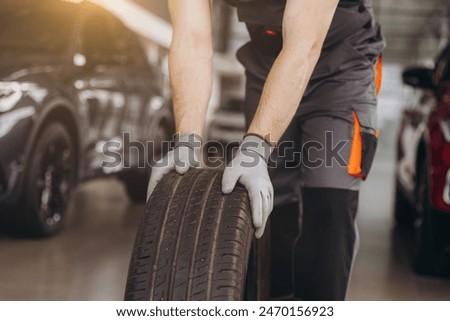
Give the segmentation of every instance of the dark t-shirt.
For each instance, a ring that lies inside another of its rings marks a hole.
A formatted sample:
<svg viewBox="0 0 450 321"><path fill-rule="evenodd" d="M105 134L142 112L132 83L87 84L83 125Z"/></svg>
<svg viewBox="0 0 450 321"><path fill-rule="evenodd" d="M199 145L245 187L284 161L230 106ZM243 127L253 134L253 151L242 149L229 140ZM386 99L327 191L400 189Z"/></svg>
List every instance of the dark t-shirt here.
<svg viewBox="0 0 450 321"><path fill-rule="evenodd" d="M374 77L373 64L384 48L384 40L379 26L374 17L372 7L372 0L341 0L336 11L324 44L322 53L303 98L302 106L296 114L301 115L323 112L328 115L342 115L352 117L348 110L368 109L366 106L374 106L376 102L374 97L372 84ZM251 35L252 41L241 48L237 55L239 60L246 68L248 74L254 79L259 79L261 87L270 69L272 61L282 48L281 29L286 0L256 0L244 1L240 0L237 6L239 20L246 23ZM272 36L267 36L264 30L275 30L277 35L276 39Z"/></svg>
<svg viewBox="0 0 450 321"><path fill-rule="evenodd" d="M345 40L358 51L370 59L375 59L380 53L384 46L384 40L379 26L375 20L372 7L372 0L341 0L335 14L324 44L324 51ZM283 16L285 10L286 0L224 0L233 3L237 6L239 20L246 23L251 34L252 40L260 42L271 41L271 39L264 39L264 34L257 30L258 27L281 30ZM276 43L271 43L267 45L274 48ZM262 39L255 39L255 36L262 36Z"/></svg>
<svg viewBox="0 0 450 321"><path fill-rule="evenodd" d="M224 1L234 6L238 7L238 11L239 19L244 22L256 23L260 23L264 21L264 24L273 26L280 25L286 4L286 0L226 0ZM340 0L338 6L341 8L347 8L360 5L364 5L368 7L372 7L372 0Z"/></svg>

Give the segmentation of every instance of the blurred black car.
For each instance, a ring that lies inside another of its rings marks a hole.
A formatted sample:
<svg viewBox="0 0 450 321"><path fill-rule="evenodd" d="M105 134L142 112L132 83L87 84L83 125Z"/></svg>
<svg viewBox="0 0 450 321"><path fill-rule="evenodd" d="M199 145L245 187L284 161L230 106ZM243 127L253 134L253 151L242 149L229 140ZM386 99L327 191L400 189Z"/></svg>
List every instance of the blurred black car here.
<svg viewBox="0 0 450 321"><path fill-rule="evenodd" d="M171 109L160 93L157 72L149 65L139 39L116 18L101 7L85 2L50 0L29 1L21 0L4 0L1 5L0 16L0 218L3 225L14 226L39 236L53 234L61 228L71 193L78 181L107 174L116 174L123 179L132 198L145 200L145 186L148 170L143 169L137 170L140 155L125 156L129 166L101 167L101 163L105 158L103 147L109 141L123 143L123 133L130 133L130 140L142 142L153 141L157 147L159 141L170 139L172 127Z"/></svg>
<svg viewBox="0 0 450 321"><path fill-rule="evenodd" d="M398 224L412 224L415 229L416 242L415 247L415 265L417 272L425 274L450 274L449 256L450 252L450 44L439 56L433 69L418 67L406 69L403 74L403 79L406 84L418 89L418 103L411 108L406 109L403 116L398 141L397 160L395 217Z"/></svg>

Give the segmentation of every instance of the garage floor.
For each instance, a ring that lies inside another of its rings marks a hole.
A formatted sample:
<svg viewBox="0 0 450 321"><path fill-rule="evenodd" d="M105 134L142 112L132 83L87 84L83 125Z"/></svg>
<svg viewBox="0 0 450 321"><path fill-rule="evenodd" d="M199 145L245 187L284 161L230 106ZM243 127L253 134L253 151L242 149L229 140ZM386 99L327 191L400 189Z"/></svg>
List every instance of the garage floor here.
<svg viewBox="0 0 450 321"><path fill-rule="evenodd" d="M128 262L136 228L140 216L144 210L144 205L130 204L121 184L113 179L103 179L82 184L79 188L71 212L69 224L61 234L50 239L37 240L16 239L0 233L0 300L121 300L123 295ZM395 126L386 123L382 132L379 151L371 176L363 188L361 196L359 220L361 239L361 246L353 273L348 295L349 300L450 300L450 280L417 276L410 270L408 241L410 237L407 232L395 231L391 217L393 186L393 151L392 138L395 134Z"/></svg>

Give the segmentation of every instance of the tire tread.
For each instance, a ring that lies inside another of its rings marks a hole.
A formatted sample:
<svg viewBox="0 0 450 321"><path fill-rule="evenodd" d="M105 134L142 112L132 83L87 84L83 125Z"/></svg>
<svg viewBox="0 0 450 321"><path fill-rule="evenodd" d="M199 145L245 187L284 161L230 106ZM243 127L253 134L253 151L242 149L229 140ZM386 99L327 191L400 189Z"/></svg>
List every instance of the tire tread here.
<svg viewBox="0 0 450 321"><path fill-rule="evenodd" d="M223 195L221 191L221 182L222 172L209 169L191 169L183 176L173 173L168 174L158 186L147 204L146 212L138 230L131 258L125 296L125 300L243 300L247 266L253 234L253 229L247 192L239 185L231 195Z"/></svg>

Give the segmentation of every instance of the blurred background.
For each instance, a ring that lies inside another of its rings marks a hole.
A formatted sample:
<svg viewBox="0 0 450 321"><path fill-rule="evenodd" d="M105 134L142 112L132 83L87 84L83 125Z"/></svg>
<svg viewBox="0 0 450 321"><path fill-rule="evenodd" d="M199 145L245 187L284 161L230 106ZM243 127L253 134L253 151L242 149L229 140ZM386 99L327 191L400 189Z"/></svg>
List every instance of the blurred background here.
<svg viewBox="0 0 450 321"><path fill-rule="evenodd" d="M166 0L101 0L83 1L43 0L1 0L0 9L0 300L122 300L128 266L137 226L145 208L142 202L148 172L136 169L142 160L132 153L121 162L130 166L100 167L105 158L103 147L106 142L123 142L122 132L132 132L131 142L153 140L157 146L174 132L168 81L167 58L171 29ZM450 50L446 49L450 39L450 3L446 0L373 0L375 14L383 29L388 45L384 53L383 85L379 99L378 115L380 132L378 152L371 174L361 190L359 221L361 244L353 272L348 295L349 300L450 300L449 226L450 214ZM237 21L235 10L219 0L213 0L213 17L215 48L214 87L204 137L226 143L241 139L245 125L240 103L243 97L243 69L235 59L234 53L247 39L245 26ZM163 147L154 149L147 157L157 158L165 151ZM134 144L135 151L141 152L139 144Z"/></svg>

